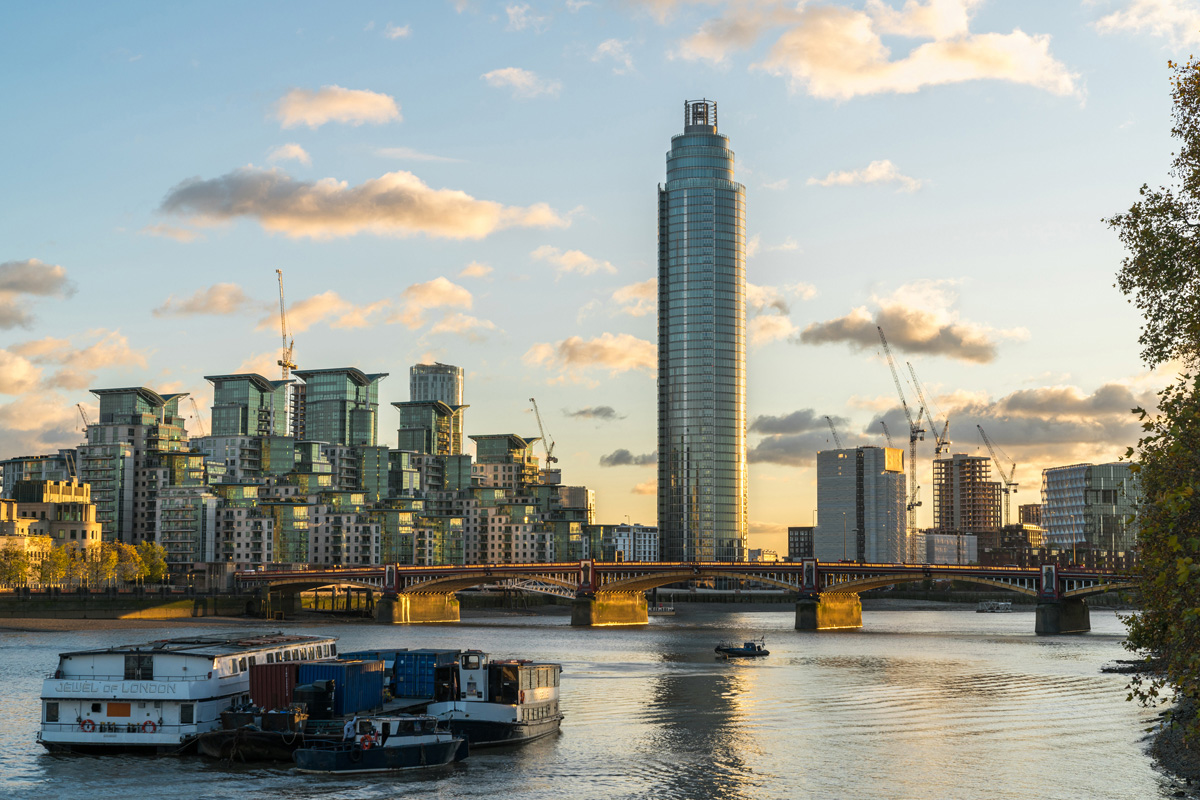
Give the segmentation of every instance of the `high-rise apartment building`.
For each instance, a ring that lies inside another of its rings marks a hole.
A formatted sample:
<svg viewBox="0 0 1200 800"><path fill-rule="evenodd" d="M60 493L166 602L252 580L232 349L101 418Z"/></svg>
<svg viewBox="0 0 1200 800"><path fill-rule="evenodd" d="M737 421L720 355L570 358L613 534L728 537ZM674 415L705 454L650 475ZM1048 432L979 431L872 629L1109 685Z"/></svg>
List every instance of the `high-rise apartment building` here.
<svg viewBox="0 0 1200 800"><path fill-rule="evenodd" d="M902 449L867 446L858 448L821 451L817 453L818 524L812 534L812 555L822 561L854 560L881 563L901 563L907 558L904 453Z"/></svg>
<svg viewBox="0 0 1200 800"><path fill-rule="evenodd" d="M393 402L400 414L400 422L398 432L398 446L400 450L443 456L460 455L462 451L463 427L463 411L470 406L452 406L440 401Z"/></svg>
<svg viewBox="0 0 1200 800"><path fill-rule="evenodd" d="M659 187L658 260L658 523L662 559L669 561L742 561L747 555L747 490L745 384L745 188L734 180L734 156L727 137L718 132L715 101L685 101L684 133L674 136L667 157L666 182Z"/></svg>
<svg viewBox="0 0 1200 800"><path fill-rule="evenodd" d="M157 493L160 486L169 485L169 469L161 459L164 454L185 450L188 446L184 420L178 406L187 393L161 395L145 387L90 390L99 398L99 420L87 427L87 443L78 447L78 463L80 482L91 484L91 500L95 503L106 541L118 540L133 544L155 538Z"/></svg>
<svg viewBox="0 0 1200 800"><path fill-rule="evenodd" d="M987 457L955 454L948 458L936 459L933 463L933 527L936 532L949 532L974 534L998 531L1001 526L1001 483L991 480L990 472L991 460Z"/></svg>
<svg viewBox="0 0 1200 800"><path fill-rule="evenodd" d="M410 369L410 402L440 402L452 407L463 405L464 371L461 367L439 363L414 365Z"/></svg>
<svg viewBox="0 0 1200 800"><path fill-rule="evenodd" d="M295 370L292 374L304 381L302 412L296 415L304 421L303 439L345 446L373 446L377 444L378 420L378 384L389 373L367 374L355 368L337 368L316 370Z"/></svg>
<svg viewBox="0 0 1200 800"><path fill-rule="evenodd" d="M1043 470L1042 493L1042 521L1047 546L1058 549L1084 548L1101 551L1126 552L1136 545L1138 530L1136 512L1142 501L1141 488L1127 461L1099 465L1079 464Z"/></svg>

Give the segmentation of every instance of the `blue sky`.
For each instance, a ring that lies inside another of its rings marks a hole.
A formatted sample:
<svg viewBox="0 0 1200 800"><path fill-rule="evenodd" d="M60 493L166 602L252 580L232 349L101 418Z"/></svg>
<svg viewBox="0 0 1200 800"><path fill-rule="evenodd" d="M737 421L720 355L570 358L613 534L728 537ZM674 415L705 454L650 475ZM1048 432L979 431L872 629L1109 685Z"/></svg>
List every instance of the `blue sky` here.
<svg viewBox="0 0 1200 800"><path fill-rule="evenodd" d="M906 426L874 329L882 323L905 379L912 361L959 452L984 454L977 423L1017 462L1018 503L1036 501L1043 466L1116 459L1138 435L1128 408L1151 400L1171 370L1148 374L1137 357L1138 315L1111 286L1122 252L1100 219L1128 207L1142 182L1165 182L1171 147L1166 63L1200 45L1200 6L1183 0L1020 2L961 0L516 2L30 4L6 7L0 33L4 193L0 193L0 456L47 452L79 442L77 403L94 407L88 388L131 385L192 393L205 409L212 395L203 375L253 369L274 377L279 346L275 269L284 269L298 365L386 371L383 402L407 400L407 366L432 358L467 368L468 433L537 432L527 398L537 397L567 481L596 488L600 521L654 521L654 452L656 187L686 99L715 98L747 189L751 344L748 362L752 545L784 549L786 525L812 522L815 450L832 446L824 415L833 416L847 444L882 443L880 417L899 440ZM917 456L928 525L930 435ZM396 414L381 412L380 440L395 445Z"/></svg>

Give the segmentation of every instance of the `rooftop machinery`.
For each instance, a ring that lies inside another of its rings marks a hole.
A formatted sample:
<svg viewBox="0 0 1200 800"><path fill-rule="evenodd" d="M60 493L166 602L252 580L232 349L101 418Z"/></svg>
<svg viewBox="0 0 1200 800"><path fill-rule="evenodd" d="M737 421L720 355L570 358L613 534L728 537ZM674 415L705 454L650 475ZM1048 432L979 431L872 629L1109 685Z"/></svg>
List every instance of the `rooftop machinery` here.
<svg viewBox="0 0 1200 800"><path fill-rule="evenodd" d="M908 516L906 533L910 541L916 529L916 508L921 505L916 477L916 442L924 440L925 431L921 426L921 420L925 410L923 404L919 409L915 421L907 404L893 357L882 328L877 326L879 335L909 427L909 495L907 505Z"/></svg>

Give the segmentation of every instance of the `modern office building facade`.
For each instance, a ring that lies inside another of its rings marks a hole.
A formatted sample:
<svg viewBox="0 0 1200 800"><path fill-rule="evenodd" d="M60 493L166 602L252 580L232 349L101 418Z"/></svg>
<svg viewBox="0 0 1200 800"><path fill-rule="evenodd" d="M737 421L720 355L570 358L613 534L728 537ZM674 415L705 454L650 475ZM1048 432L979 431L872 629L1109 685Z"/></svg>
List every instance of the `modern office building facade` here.
<svg viewBox="0 0 1200 800"><path fill-rule="evenodd" d="M1042 493L1042 522L1047 546L1057 549L1083 548L1111 552L1125 552L1136 546L1138 530L1136 513L1143 499L1140 486L1127 461L1105 464L1077 464L1043 470Z"/></svg>
<svg viewBox="0 0 1200 800"><path fill-rule="evenodd" d="M393 402L400 415L398 433L398 449L405 451L445 456L462 454L463 426L463 412L468 406L452 406L440 401Z"/></svg>
<svg viewBox="0 0 1200 800"><path fill-rule="evenodd" d="M464 384L464 370L460 367L439 363L414 365L410 369L410 402L440 402L452 406L463 406Z"/></svg>
<svg viewBox="0 0 1200 800"><path fill-rule="evenodd" d="M747 491L745 381L745 188L734 180L734 155L727 137L718 132L715 101L685 101L685 132L674 137L667 158L666 182L659 187L658 256L658 515L661 557L669 561L744 561L747 555Z"/></svg>
<svg viewBox="0 0 1200 800"><path fill-rule="evenodd" d="M892 563L904 562L907 558L906 517L904 454L901 449L868 446L859 448L821 451L817 454L818 523L812 534L812 555L823 562L844 560Z"/></svg>

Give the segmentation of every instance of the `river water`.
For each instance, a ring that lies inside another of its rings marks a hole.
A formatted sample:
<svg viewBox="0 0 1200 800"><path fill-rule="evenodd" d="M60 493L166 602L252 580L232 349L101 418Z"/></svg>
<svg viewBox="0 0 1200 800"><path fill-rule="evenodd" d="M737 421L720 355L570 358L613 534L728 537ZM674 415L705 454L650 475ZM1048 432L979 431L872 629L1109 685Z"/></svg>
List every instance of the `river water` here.
<svg viewBox="0 0 1200 800"><path fill-rule="evenodd" d="M657 800L837 798L1154 798L1171 796L1177 786L1153 767L1144 742L1155 715L1125 700L1125 676L1101 674L1101 664L1128 655L1121 649L1123 626L1110 611L1093 610L1090 635L1035 638L1032 613L976 614L973 609L865 610L863 630L818 633L796 632L792 614L775 611L728 613L684 606L675 618L654 618L647 627L574 629L564 617L503 616L436 627L282 623L290 630L338 635L342 650L397 647L479 648L493 654L562 662L563 729L559 735L507 753L484 752L435 773L415 776L330 778L303 776L282 766L230 766L195 758L49 756L36 742L41 680L55 666L58 652L190 634L248 630L246 623L123 628L116 623L77 632L0 630L0 798L311 798L653 798ZM760 662L718 662L712 650L718 639L765 636L771 655Z"/></svg>

